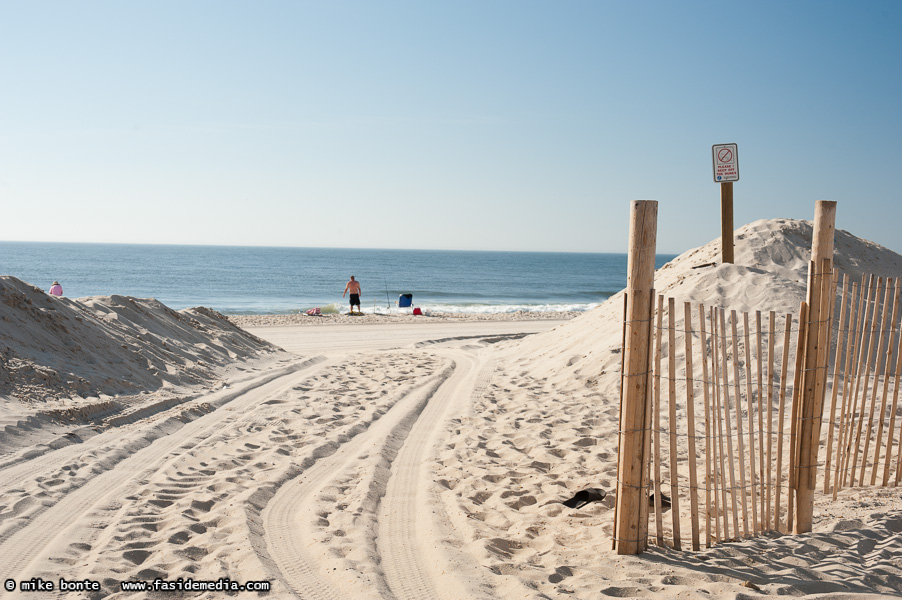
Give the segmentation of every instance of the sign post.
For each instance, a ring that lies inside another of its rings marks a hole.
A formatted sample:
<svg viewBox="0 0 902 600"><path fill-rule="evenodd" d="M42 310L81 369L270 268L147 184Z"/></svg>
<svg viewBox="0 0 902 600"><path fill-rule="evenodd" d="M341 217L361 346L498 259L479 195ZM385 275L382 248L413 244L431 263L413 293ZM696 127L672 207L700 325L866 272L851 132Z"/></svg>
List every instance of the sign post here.
<svg viewBox="0 0 902 600"><path fill-rule="evenodd" d="M739 180L738 159L738 151L737 144L717 144L712 147L713 173L715 182L720 183L721 195L722 262L732 264L734 260L733 221L733 182Z"/></svg>

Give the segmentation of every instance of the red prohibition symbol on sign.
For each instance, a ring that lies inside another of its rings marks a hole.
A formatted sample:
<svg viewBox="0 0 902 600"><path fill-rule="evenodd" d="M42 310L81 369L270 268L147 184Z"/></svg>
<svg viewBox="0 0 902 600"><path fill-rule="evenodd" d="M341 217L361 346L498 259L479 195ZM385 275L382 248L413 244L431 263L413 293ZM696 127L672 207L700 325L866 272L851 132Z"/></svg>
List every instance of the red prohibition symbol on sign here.
<svg viewBox="0 0 902 600"><path fill-rule="evenodd" d="M732 161L733 155L732 151L728 148L723 148L718 151L717 157L719 161L723 163L728 163Z"/></svg>

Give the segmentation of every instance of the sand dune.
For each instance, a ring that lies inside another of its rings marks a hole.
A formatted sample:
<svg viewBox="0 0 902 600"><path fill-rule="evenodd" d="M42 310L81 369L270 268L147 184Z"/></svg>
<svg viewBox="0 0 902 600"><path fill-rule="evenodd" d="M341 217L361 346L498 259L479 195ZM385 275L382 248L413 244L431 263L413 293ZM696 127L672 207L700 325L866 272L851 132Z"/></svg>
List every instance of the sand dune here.
<svg viewBox="0 0 902 600"><path fill-rule="evenodd" d="M611 551L622 299L616 297L589 314L555 321L432 321L334 324L307 328L276 319L240 320L248 335L215 313L201 309L176 313L154 301L116 297L60 301L14 279L4 277L0 310L0 390L5 427L0 452L0 579L96 582L99 591L29 593L27 598L172 598L160 591L123 591L122 581L175 586L178 579L235 584L264 581L272 598L751 598L784 595L824 598L902 597L902 495L897 488L844 489L837 501L817 497L814 533L796 536L773 533L692 553L657 546L637 557L619 557ZM717 261L717 242L682 255L658 271L655 287L680 299L746 309L794 311L803 294L811 226L803 221L772 220L753 223L736 231L736 265L701 266ZM836 232L836 264L857 278L862 272L902 275L901 256L843 232ZM587 487L607 489L606 499L571 510L561 502ZM221 590L185 592L184 597L222 598ZM0 592L3 598L24 597L19 589Z"/></svg>
<svg viewBox="0 0 902 600"><path fill-rule="evenodd" d="M3 276L0 280L0 342L4 349L1 361L0 394L13 396L24 401L45 401L67 395L126 394L135 391L153 391L163 387L207 383L216 376L214 371L235 361L278 351L272 345L241 330L221 315L209 309L198 308L175 312L156 300L115 296L86 298L78 300L54 297L13 277Z"/></svg>

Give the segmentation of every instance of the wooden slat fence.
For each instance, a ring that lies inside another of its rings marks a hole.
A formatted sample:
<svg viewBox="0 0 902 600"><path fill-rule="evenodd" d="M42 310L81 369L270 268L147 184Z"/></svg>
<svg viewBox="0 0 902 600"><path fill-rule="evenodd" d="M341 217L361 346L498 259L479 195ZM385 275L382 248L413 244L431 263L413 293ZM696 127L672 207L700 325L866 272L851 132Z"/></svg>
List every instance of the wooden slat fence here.
<svg viewBox="0 0 902 600"><path fill-rule="evenodd" d="M809 325L832 333L819 351L825 394L823 422L819 452L815 461L826 493L836 495L843 487L869 485L898 486L902 477L902 323L902 279L865 276L857 283L844 276L840 291L837 274L820 280L825 299L823 323L808 323L808 307L803 301L798 315L755 312L750 313L686 302L679 308L675 299L658 296L653 319L650 415L649 505L655 516L652 536L658 545L695 549L768 531L793 531L794 493L803 461L799 454L800 400L805 358L800 352ZM837 298L831 308L829 298Z"/></svg>
<svg viewBox="0 0 902 600"><path fill-rule="evenodd" d="M836 497L845 486L898 486L902 480L902 407L898 404L902 384L902 280L870 275L855 283L843 275L841 294L832 260L836 202L816 202L812 248L806 297L797 316L776 314L748 313L684 303L680 310L674 299L659 297L655 303L653 258L656 230L657 202L636 200L631 205L630 246L625 303L617 491L613 543L619 555L644 552L650 539L649 506L655 511L654 540L680 549L688 541L693 549L770 530L811 532L820 474L824 493Z"/></svg>
<svg viewBox="0 0 902 600"><path fill-rule="evenodd" d="M842 488L869 485L898 486L902 477L902 416L899 411L900 377L902 373L902 333L900 329L902 279L864 274L859 282L852 282L844 275L837 324L837 339L832 366L833 384L830 394L830 410L824 417L827 426L821 454L824 467L823 491L836 497Z"/></svg>
<svg viewBox="0 0 902 600"><path fill-rule="evenodd" d="M745 313L687 303L678 308L674 299L659 296L654 320L652 386L652 500L655 517L654 537L658 545L670 544L678 550L688 543L694 549L775 529L790 530L792 498L789 482L792 434L790 416L793 392L798 388L798 358L794 349L800 338L799 319L789 315Z"/></svg>

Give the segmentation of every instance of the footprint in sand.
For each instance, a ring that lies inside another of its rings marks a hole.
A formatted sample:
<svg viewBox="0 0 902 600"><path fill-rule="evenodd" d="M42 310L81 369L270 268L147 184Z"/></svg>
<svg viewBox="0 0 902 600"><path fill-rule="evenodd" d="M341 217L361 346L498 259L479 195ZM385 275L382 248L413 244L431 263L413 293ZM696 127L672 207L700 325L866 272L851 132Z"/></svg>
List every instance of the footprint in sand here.
<svg viewBox="0 0 902 600"><path fill-rule="evenodd" d="M529 466L542 473L546 473L551 470L552 466L550 463L534 461Z"/></svg>
<svg viewBox="0 0 902 600"><path fill-rule="evenodd" d="M185 543L189 540L191 536L188 531L182 531L174 534L166 541L170 544L181 545Z"/></svg>
<svg viewBox="0 0 902 600"><path fill-rule="evenodd" d="M537 504L537 499L533 496L528 495L520 497L517 501L506 504L513 509L518 511L522 508L526 506L531 506Z"/></svg>
<svg viewBox="0 0 902 600"><path fill-rule="evenodd" d="M146 559L150 556L151 552L144 550L129 550L122 554L123 558L136 565L139 565L146 561Z"/></svg>
<svg viewBox="0 0 902 600"><path fill-rule="evenodd" d="M548 581L555 584L559 583L564 580L564 579L573 575L572 571L568 566L558 567L555 571L555 573L549 576Z"/></svg>
<svg viewBox="0 0 902 600"><path fill-rule="evenodd" d="M189 560L196 562L206 557L209 553L206 549L195 546L191 546L177 551L174 553Z"/></svg>
<svg viewBox="0 0 902 600"><path fill-rule="evenodd" d="M187 528L197 534L201 534L206 533L207 529L208 529L206 525L201 523L194 523Z"/></svg>
<svg viewBox="0 0 902 600"><path fill-rule="evenodd" d="M610 586L612 587L605 588L601 590L601 594L605 596L626 598L635 597L646 597L650 595L643 589L636 587L628 587Z"/></svg>
<svg viewBox="0 0 902 600"><path fill-rule="evenodd" d="M485 491L481 491L471 496L470 495L470 500L474 502L475 504L480 505L482 504L492 496L492 492Z"/></svg>
<svg viewBox="0 0 902 600"><path fill-rule="evenodd" d="M212 499L206 501L192 500L191 505L191 509L197 510L203 512L209 512L216 503L216 501Z"/></svg>
<svg viewBox="0 0 902 600"><path fill-rule="evenodd" d="M143 569L137 573L137 579L142 580L146 580L165 579L168 574L154 569ZM119 589L119 584L114 580L109 580L108 578L107 582L112 581L115 583L115 589Z"/></svg>
<svg viewBox="0 0 902 600"><path fill-rule="evenodd" d="M523 548L523 544L514 540L509 540L501 538L494 538L486 543L486 549L501 558L508 560L512 558L515 553Z"/></svg>

